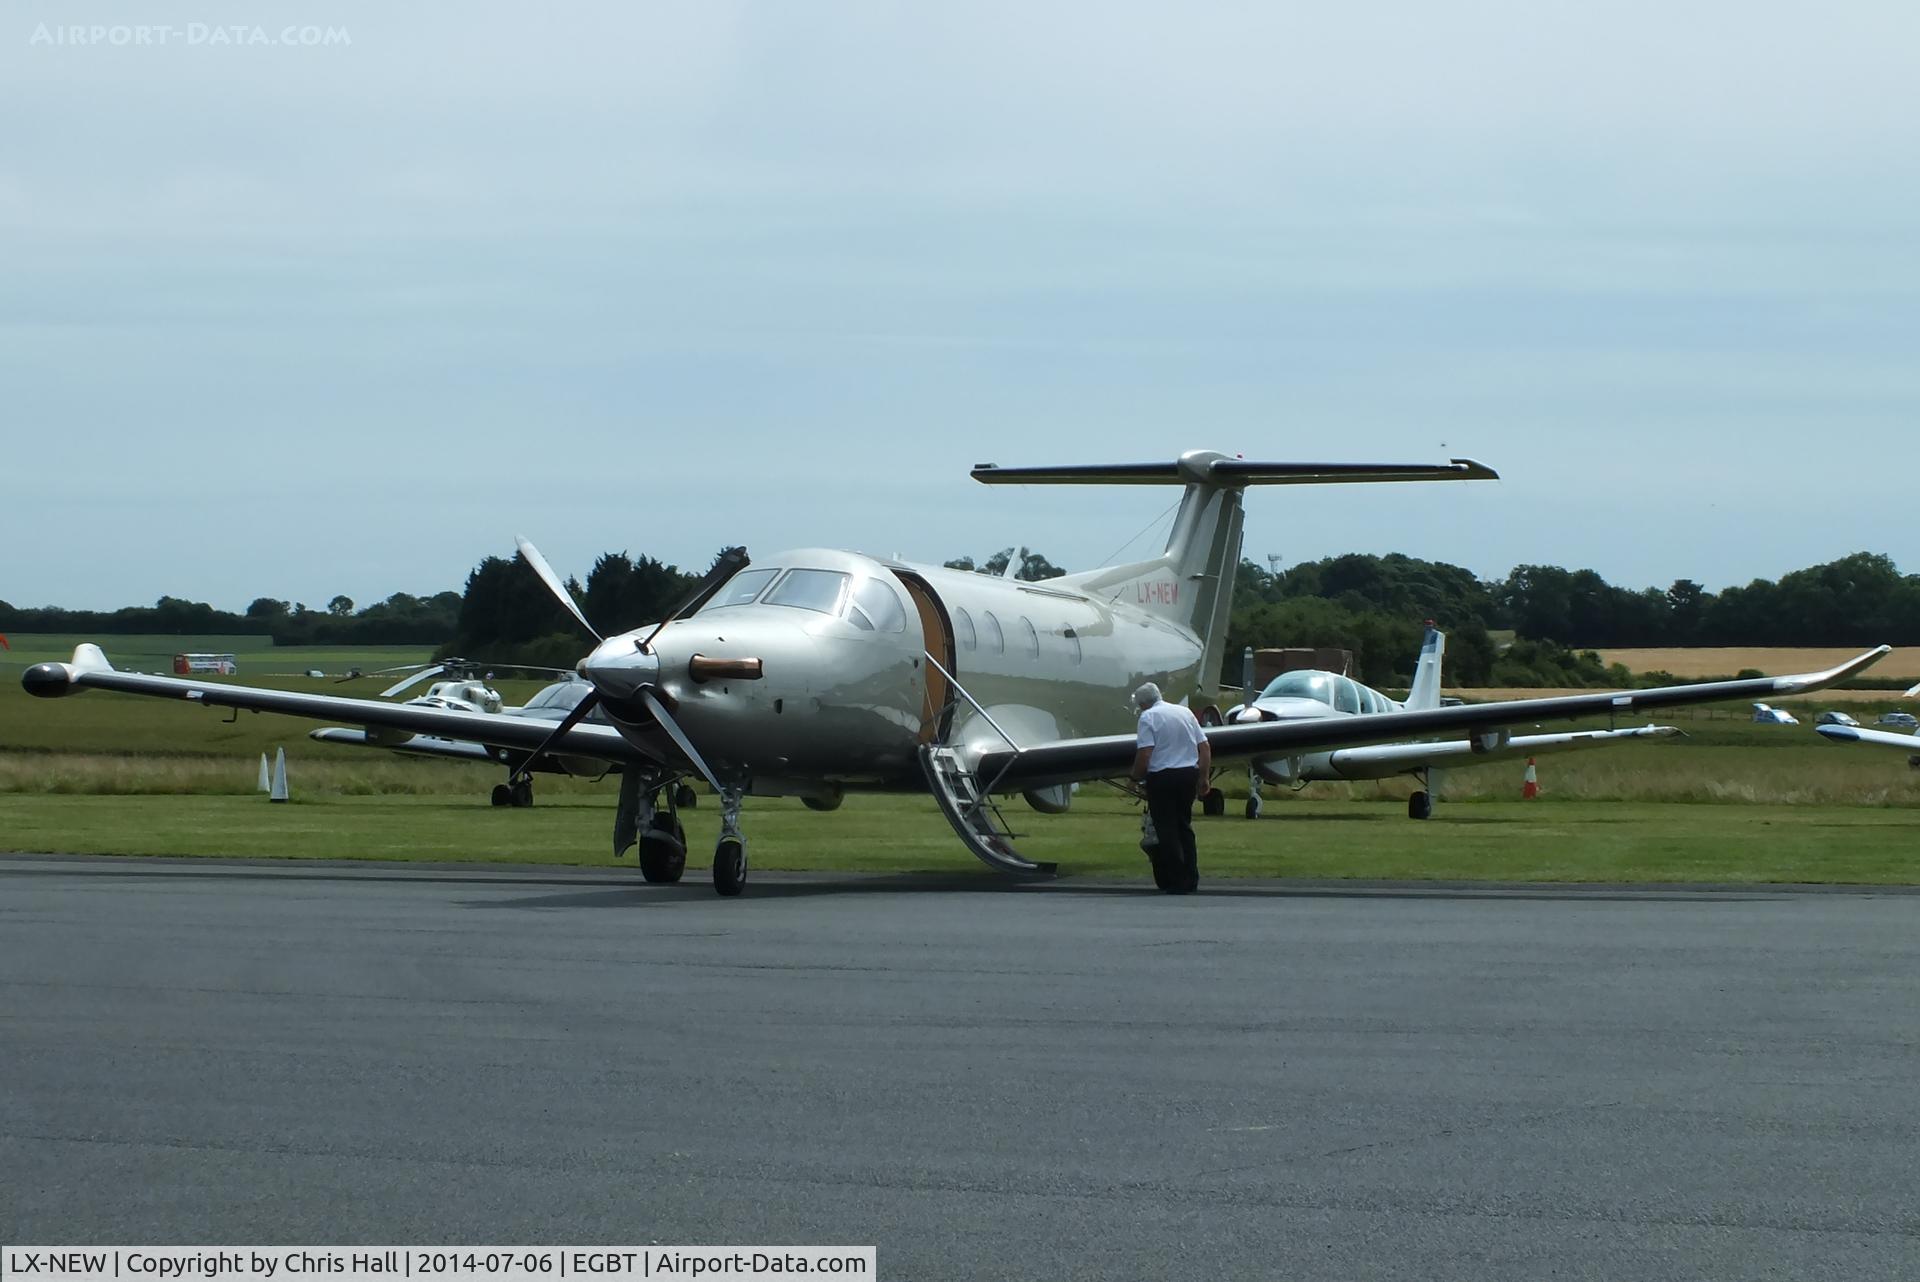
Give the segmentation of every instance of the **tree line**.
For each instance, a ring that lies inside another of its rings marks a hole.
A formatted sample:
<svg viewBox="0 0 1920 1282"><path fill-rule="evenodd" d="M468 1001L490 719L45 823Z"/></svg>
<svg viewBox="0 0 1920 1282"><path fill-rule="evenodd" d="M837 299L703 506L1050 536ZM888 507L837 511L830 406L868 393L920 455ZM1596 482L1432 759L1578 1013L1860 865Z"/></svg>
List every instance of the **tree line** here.
<svg viewBox="0 0 1920 1282"><path fill-rule="evenodd" d="M1226 680L1236 683L1242 647L1335 646L1354 652L1358 679L1388 687L1408 681L1426 619L1448 631L1448 682L1468 686L1578 686L1624 681L1624 671L1609 671L1590 650L1609 647L1920 644L1920 575L1903 575L1889 556L1865 552L1715 593L1688 579L1640 591L1611 585L1596 572L1525 563L1501 579L1483 580L1462 567L1400 555L1347 554L1277 570L1243 560L1238 574L1227 641ZM468 575L463 591L417 596L401 592L363 609L342 594L320 609L262 596L238 614L169 595L150 605L98 612L0 605L0 631L121 635L141 633L266 635L277 644L415 644L497 660L570 666L581 654L580 630L519 556L486 558ZM662 619L700 577L654 558L621 552L598 557L584 582L569 580L569 590L603 633ZM1061 568L1030 548L1005 548L977 561L969 555L945 562L951 568L999 575L1018 557L1015 577L1031 581L1059 576Z"/></svg>

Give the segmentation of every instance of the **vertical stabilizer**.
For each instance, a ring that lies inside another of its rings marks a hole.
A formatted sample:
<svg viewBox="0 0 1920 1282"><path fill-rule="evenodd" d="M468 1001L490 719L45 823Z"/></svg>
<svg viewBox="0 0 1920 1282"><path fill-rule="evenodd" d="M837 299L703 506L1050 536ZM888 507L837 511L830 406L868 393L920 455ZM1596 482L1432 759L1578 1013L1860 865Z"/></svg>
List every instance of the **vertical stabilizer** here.
<svg viewBox="0 0 1920 1282"><path fill-rule="evenodd" d="M1429 622L1415 671L1413 682L1403 706L1408 711L1424 711L1441 707L1441 673L1445 642L1445 635Z"/></svg>

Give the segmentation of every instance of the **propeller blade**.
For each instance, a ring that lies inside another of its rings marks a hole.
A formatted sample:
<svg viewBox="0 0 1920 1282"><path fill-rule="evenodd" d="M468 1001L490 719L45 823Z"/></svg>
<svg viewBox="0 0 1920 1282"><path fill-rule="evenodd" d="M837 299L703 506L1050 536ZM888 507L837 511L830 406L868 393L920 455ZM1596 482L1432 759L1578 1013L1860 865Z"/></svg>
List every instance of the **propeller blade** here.
<svg viewBox="0 0 1920 1282"><path fill-rule="evenodd" d="M445 670L442 664L424 668L382 692L379 697L390 698L418 683L436 676Z"/></svg>
<svg viewBox="0 0 1920 1282"><path fill-rule="evenodd" d="M723 791L721 783L651 688L643 686L639 691L640 696L661 726L665 730L682 752L718 794Z"/></svg>
<svg viewBox="0 0 1920 1282"><path fill-rule="evenodd" d="M516 536L516 544L519 551L554 596L596 641L603 641L604 637L591 624L566 588L564 583L536 547L524 536Z"/></svg>
<svg viewBox="0 0 1920 1282"><path fill-rule="evenodd" d="M676 619L699 609L733 575L751 563L744 547L733 547L724 550L715 565L687 597L680 602L638 645L644 652L663 628Z"/></svg>
<svg viewBox="0 0 1920 1282"><path fill-rule="evenodd" d="M530 776L532 765L569 731L588 715L598 703L600 697L597 690L589 689L540 745L510 776L510 783L522 781Z"/></svg>

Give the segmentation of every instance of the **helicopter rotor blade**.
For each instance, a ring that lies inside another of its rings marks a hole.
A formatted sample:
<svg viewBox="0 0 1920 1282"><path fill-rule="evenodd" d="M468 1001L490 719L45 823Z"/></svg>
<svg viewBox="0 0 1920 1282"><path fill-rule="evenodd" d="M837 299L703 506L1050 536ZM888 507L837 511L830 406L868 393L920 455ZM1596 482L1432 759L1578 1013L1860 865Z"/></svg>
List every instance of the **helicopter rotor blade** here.
<svg viewBox="0 0 1920 1282"><path fill-rule="evenodd" d="M439 675L447 669L445 664L425 667L383 691L379 697L384 698L391 698L414 685Z"/></svg>

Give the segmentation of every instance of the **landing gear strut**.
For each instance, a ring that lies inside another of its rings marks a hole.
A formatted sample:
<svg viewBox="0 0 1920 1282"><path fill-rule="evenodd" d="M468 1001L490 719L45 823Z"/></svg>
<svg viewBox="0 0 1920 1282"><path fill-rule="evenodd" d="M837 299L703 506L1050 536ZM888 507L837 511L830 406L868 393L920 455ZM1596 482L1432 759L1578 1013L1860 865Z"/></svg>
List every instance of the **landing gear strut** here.
<svg viewBox="0 0 1920 1282"><path fill-rule="evenodd" d="M1408 802L1408 817L1415 820L1425 820L1431 817L1433 809L1432 789L1433 785L1429 771L1420 771L1417 775L1423 787L1410 795Z"/></svg>
<svg viewBox="0 0 1920 1282"><path fill-rule="evenodd" d="M1262 800L1260 790L1260 778L1257 771L1250 767L1248 773L1248 797L1244 808L1245 819L1252 820L1259 818L1262 808Z"/></svg>
<svg viewBox="0 0 1920 1282"><path fill-rule="evenodd" d="M712 871L716 893L728 897L740 895L745 887L747 876L746 843L738 825L743 791L739 786L730 784L721 793L721 833L715 849Z"/></svg>

